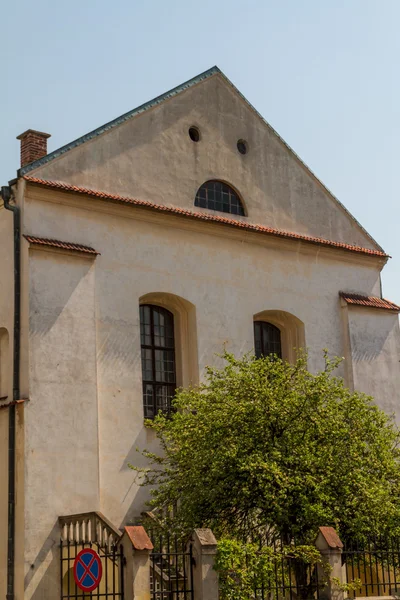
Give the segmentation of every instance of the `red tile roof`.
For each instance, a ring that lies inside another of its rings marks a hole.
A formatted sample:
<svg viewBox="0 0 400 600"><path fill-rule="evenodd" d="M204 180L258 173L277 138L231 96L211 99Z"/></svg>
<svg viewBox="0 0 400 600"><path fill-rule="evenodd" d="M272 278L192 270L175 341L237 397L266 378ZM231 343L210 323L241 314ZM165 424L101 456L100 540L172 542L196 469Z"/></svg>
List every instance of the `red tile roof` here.
<svg viewBox="0 0 400 600"><path fill-rule="evenodd" d="M132 543L134 549L140 551L153 549L153 545L145 530L143 526L125 526L124 529Z"/></svg>
<svg viewBox="0 0 400 600"><path fill-rule="evenodd" d="M50 181L28 176L23 176L27 182L54 189L81 194L91 197L135 206L155 211L177 215L193 219L222 224L248 231L261 233L277 237L303 241L310 243L377 257L390 258L385 252L321 238L304 235L277 229L261 225L253 224L225 217L187 210L182 208L162 205L143 200L136 199L73 185L57 181Z"/></svg>
<svg viewBox="0 0 400 600"><path fill-rule="evenodd" d="M19 400L11 401L7 403L3 404L0 404L0 410L10 407L10 406L22 404L29 401L27 400L29 399L21 399Z"/></svg>
<svg viewBox="0 0 400 600"><path fill-rule="evenodd" d="M340 296L349 304L376 308L389 310L398 312L400 311L400 307L388 300L377 297L341 292L340 291Z"/></svg>
<svg viewBox="0 0 400 600"><path fill-rule="evenodd" d="M25 239L32 244L62 249L70 251L94 255L98 255L101 254L94 249L88 246L67 242L57 240L31 236L29 235L24 235Z"/></svg>
<svg viewBox="0 0 400 600"><path fill-rule="evenodd" d="M343 544L340 539L337 533L333 527L329 527L323 526L325 527L319 527L319 530L330 548L343 548Z"/></svg>

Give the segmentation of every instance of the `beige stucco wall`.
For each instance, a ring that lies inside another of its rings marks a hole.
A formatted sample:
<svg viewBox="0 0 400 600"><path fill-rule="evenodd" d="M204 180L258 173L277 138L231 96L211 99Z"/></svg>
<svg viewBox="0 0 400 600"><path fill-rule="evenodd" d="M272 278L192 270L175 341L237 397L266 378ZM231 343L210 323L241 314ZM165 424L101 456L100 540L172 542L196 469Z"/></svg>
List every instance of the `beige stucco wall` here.
<svg viewBox="0 0 400 600"><path fill-rule="evenodd" d="M153 202L192 209L197 189L204 181L215 178L227 181L242 194L250 222L368 247L375 247L371 240L322 186L295 157L274 133L219 74L206 80L98 137L72 150L41 168L31 172L33 176L64 181L92 188L130 196ZM188 128L192 125L199 126L202 141L193 144L188 135ZM249 151L245 157L237 152L236 143L240 137L248 141Z"/></svg>
<svg viewBox="0 0 400 600"><path fill-rule="evenodd" d="M1 370L7 375L6 393L11 401L12 395L13 317L14 292L13 283L13 218L12 213L0 207L0 286L1 290L0 297L0 328L5 328L8 333L8 349L4 348L0 358L3 363ZM5 597L6 591L7 563L7 546L8 482L8 409L0 409L0 533L0 597Z"/></svg>
<svg viewBox="0 0 400 600"><path fill-rule="evenodd" d="M30 402L25 411L25 578L26 598L44 599L53 598L58 585L58 544L60 535L57 520L60 515L100 509L99 491L98 418L96 361L95 282L95 271L92 259L40 251L30 251L30 332L29 355L30 381Z"/></svg>
<svg viewBox="0 0 400 600"><path fill-rule="evenodd" d="M400 340L398 315L388 311L350 306L348 310L348 318L351 348L353 375L355 389L371 394L379 405L389 414L393 414L400 424Z"/></svg>
<svg viewBox="0 0 400 600"><path fill-rule="evenodd" d="M25 410L25 598L52 598L58 585L57 541L58 537L57 519L58 515L99 509L117 526L140 514L148 493L138 487L128 463L141 463L136 447L155 449L153 436L143 425L139 324L139 298L154 293L172 294L182 298L195 308L197 331L196 338L199 372L216 359L224 344L237 355L253 348L253 316L263 311L278 310L291 313L304 323L310 370L323 366L322 349L327 346L332 354L346 355L339 290L357 290L366 294L379 294L380 260L240 231L205 223L194 223L174 217L45 190L35 187L28 190L24 207L24 233L91 245L102 254L94 259L58 252L28 249L28 242L23 243L24 252L29 253L30 319L29 354L29 405ZM375 372L367 369L363 373L365 390L372 391Z"/></svg>
<svg viewBox="0 0 400 600"><path fill-rule="evenodd" d="M374 259L360 260L355 257L311 246L299 248L296 243L284 242L231 232L225 237L226 229L191 224L184 228L181 220L111 205L97 205L103 212L82 207L84 199L76 198L81 208L37 201L26 203L25 228L29 233L89 244L102 254L92 263L81 258L31 250L31 415L26 416L27 445L36 448L41 429L47 437L39 442L47 449L35 468L44 467L49 445L54 444L52 476L59 471L63 481L59 489L63 494L70 479L74 483L66 497L73 491L76 479L80 479L81 462L68 468L65 454L70 445L82 444L82 435L77 436L68 418L76 409L77 398L81 396L87 406L88 402L82 380L76 376L84 361L85 377L91 380L90 398L97 378L99 411L101 510L116 524L138 512L145 497L137 488L127 464L139 460L135 448L150 444L149 432L143 427L138 299L152 291L178 295L196 306L199 370L215 360L214 353L220 352L224 344L235 353L240 354L253 348L253 315L265 310L285 310L304 322L306 343L310 350L310 368L314 370L322 366L322 348L328 347L332 353L342 355L344 351L338 290L357 288L366 293L377 293L379 285L379 266ZM47 405L50 412L44 425L39 411L34 415L33 402ZM81 315L91 327L96 323L96 333L82 339ZM37 190L31 193L36 197L61 198L57 194ZM79 354L72 360L71 352L82 352L91 358L96 349L98 365ZM94 435L88 439L94 453L96 440Z"/></svg>

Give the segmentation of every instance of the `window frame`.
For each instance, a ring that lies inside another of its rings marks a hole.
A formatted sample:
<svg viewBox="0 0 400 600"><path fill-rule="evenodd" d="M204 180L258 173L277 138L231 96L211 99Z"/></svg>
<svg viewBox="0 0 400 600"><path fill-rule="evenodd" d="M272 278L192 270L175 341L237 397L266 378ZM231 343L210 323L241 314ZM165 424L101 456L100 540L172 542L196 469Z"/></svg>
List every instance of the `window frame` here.
<svg viewBox="0 0 400 600"><path fill-rule="evenodd" d="M254 347L256 358L258 359L262 357L275 355L282 360L283 354L282 333L280 328L274 324L268 321L264 320L254 320L253 324L254 340ZM268 327L273 334L279 334L279 341L274 340L272 341L264 341L265 331ZM279 344L279 351L277 352L276 350L264 353L265 344ZM262 352L258 356L257 351L256 331L259 327L260 335L260 344L262 348Z"/></svg>
<svg viewBox="0 0 400 600"><path fill-rule="evenodd" d="M145 419L154 419L159 412L164 412L169 416L172 411L171 403L177 388L176 340L174 315L171 311L164 307L156 304L142 303L139 307L140 331L141 362L142 376L142 396L144 415ZM163 346L155 344L155 335L154 316L155 310L171 319L169 324L172 335L172 346L165 345ZM156 374L156 350L172 352L173 362L173 381L157 381ZM142 311L147 307L150 312L150 332L151 344L142 343L142 326L147 325L142 317ZM152 368L152 379L145 379L145 369L143 357L143 350L150 350L151 354ZM167 388L167 407L157 407L157 388L163 388ZM146 400L146 390L147 386L152 386L152 414L149 414L148 407Z"/></svg>
<svg viewBox="0 0 400 600"><path fill-rule="evenodd" d="M216 179L211 179L203 183L198 189L195 196L194 206L205 209L232 215L239 217L246 217L247 215L244 203L238 191L230 184L224 181ZM224 203L228 206L228 210L224 210L224 205L222 194L228 194L228 203ZM222 186L221 193L220 191L221 197L217 199L216 195L217 191L215 188L215 184ZM237 206L231 201L231 197L235 199L238 209L236 212L232 211L232 207ZM205 190L205 199L201 198L200 193ZM215 194L214 199L209 199L209 193ZM214 208L217 203L219 204L221 208ZM213 184L214 188L213 190L208 188Z"/></svg>

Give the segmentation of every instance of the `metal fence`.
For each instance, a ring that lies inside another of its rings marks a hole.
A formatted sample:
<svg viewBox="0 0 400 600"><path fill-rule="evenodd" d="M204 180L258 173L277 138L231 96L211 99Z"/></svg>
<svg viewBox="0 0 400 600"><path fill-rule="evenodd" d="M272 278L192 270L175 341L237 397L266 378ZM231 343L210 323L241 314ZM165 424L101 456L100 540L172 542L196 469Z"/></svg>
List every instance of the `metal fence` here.
<svg viewBox="0 0 400 600"><path fill-rule="evenodd" d="M60 541L61 581L61 600L68 600L91 597L94 600L123 600L123 553L122 546L103 547L96 543L82 543L72 542L68 541ZM79 552L86 548L91 548L96 551L101 560L103 573L101 581L98 587L89 594L79 589L75 582L73 574L73 567L75 559Z"/></svg>
<svg viewBox="0 0 400 600"><path fill-rule="evenodd" d="M61 600L68 600L84 598L91 598L95 600L123 600L124 596L123 566L124 562L123 547L119 542L120 534L100 513L92 512L75 515L70 515L58 518L61 530L60 545L60 578ZM74 575L74 564L79 552L87 548L92 549L98 554L101 564L102 574L100 584L90 592L83 592L76 583Z"/></svg>
<svg viewBox="0 0 400 600"><path fill-rule="evenodd" d="M327 559L318 554L314 555L293 538L283 540L273 532L271 536L264 536L261 541L252 540L252 547L233 565L228 564L225 571L219 571L220 594L223 598L227 590L230 595L235 588L239 595L250 600L321 600L329 595L328 584L342 586L344 598L352 599L379 597L400 597L400 539L389 537L370 538L361 542L346 543L341 553L342 567L337 580L330 581L330 569ZM151 600L194 600L193 571L193 557L191 544L172 534L161 533L157 528L152 531L147 524L146 529L155 547L150 556L151 564L150 580Z"/></svg>
<svg viewBox="0 0 400 600"><path fill-rule="evenodd" d="M150 587L152 600L194 600L193 577L193 563L192 546L177 536L172 534L160 534L147 529L147 532L154 546L154 548L150 556Z"/></svg>
<svg viewBox="0 0 400 600"><path fill-rule="evenodd" d="M320 562L302 559L296 552L296 546L284 544L283 540L275 539L267 545L261 544L259 551L246 553L234 567L220 573L220 586L224 594L229 589L228 596L231 592L232 588L237 589L241 596L245 595L250 600L300 600L311 599L318 600L327 582L327 576Z"/></svg>
<svg viewBox="0 0 400 600"><path fill-rule="evenodd" d="M352 599L369 597L400 596L400 538L377 537L366 540L345 545L342 552L342 583L346 588L345 597ZM321 596L325 596L324 590L329 580L329 572L325 570L322 564L311 564L303 561L298 557L290 555L290 551L282 554L282 542L273 542L273 552L268 559L268 563L261 564L256 574L252 595L252 600L304 600L309 599L318 600ZM236 584L241 585L240 576Z"/></svg>
<svg viewBox="0 0 400 600"><path fill-rule="evenodd" d="M348 592L348 598L379 596L397 596L400 591L400 539L385 537L375 537L360 543L354 542L344 547L342 554L342 560L346 575L347 581L351 588Z"/></svg>
<svg viewBox="0 0 400 600"><path fill-rule="evenodd" d="M298 559L283 558L274 561L274 571L273 575L259 578L254 588L253 600L299 600L312 598L319 599L321 590L325 587L326 581L317 565L306 564Z"/></svg>

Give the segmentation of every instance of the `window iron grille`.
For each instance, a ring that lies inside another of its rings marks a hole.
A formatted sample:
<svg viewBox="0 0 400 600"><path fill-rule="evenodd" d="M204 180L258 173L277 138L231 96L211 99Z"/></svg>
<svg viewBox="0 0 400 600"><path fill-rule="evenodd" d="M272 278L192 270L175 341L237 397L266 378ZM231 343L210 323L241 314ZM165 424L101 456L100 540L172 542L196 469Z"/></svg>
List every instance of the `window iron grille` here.
<svg viewBox="0 0 400 600"><path fill-rule="evenodd" d="M144 304L140 306L141 359L142 363L143 400L145 418L153 419L161 411L167 414L171 413L171 401L176 391L176 373L174 327L173 313L162 307Z"/></svg>
<svg viewBox="0 0 400 600"><path fill-rule="evenodd" d="M277 355L280 359L282 357L281 333L278 327L270 323L263 321L254 321L254 331L255 353L257 358L270 355Z"/></svg>

